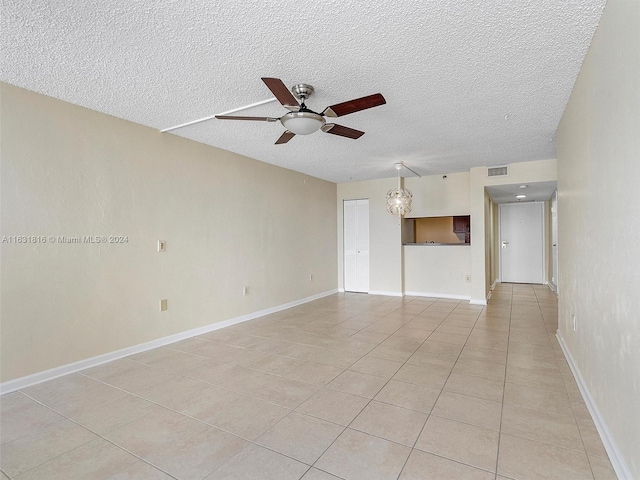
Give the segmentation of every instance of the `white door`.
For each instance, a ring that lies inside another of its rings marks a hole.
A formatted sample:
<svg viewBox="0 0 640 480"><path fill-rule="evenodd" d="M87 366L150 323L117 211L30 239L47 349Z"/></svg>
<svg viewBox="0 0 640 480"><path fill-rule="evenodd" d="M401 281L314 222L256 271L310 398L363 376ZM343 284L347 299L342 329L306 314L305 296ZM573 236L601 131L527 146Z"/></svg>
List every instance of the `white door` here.
<svg viewBox="0 0 640 480"><path fill-rule="evenodd" d="M501 282L528 283L543 283L544 264L543 235L543 202L528 202L526 203L500 204L500 236Z"/></svg>
<svg viewBox="0 0 640 480"><path fill-rule="evenodd" d="M557 190L552 197L551 202L551 207L552 223L551 227L552 241L552 274L551 285L554 292L558 295L558 234L557 211Z"/></svg>
<svg viewBox="0 0 640 480"><path fill-rule="evenodd" d="M367 293L369 290L369 200L344 200L344 286L346 291Z"/></svg>

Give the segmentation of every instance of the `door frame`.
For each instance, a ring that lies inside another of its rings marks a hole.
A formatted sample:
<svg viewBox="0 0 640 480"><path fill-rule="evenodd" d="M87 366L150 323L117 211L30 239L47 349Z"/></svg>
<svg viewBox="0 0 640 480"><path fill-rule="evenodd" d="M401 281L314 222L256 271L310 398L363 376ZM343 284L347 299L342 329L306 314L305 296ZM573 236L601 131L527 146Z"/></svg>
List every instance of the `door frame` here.
<svg viewBox="0 0 640 480"><path fill-rule="evenodd" d="M540 284L545 285L545 280L548 276L547 262L545 260L547 254L546 249L546 241L545 241L547 233L546 229L544 201L530 201L528 202L512 202L499 204L498 213L498 232L497 245L499 252L499 265L500 281L504 283L503 272L503 255L501 243L502 241L502 227L501 223L502 213L502 205L527 204L537 204L540 206L542 214L541 219L541 231L542 239L541 237L542 249L542 280ZM519 282L506 282L509 283L521 283Z"/></svg>
<svg viewBox="0 0 640 480"><path fill-rule="evenodd" d="M343 205L342 212L342 275L343 291L350 293L369 293L370 287L370 223L371 217L368 218L368 229L367 233L369 237L368 272L369 280L366 292L362 292L347 290L346 279L346 261L345 240L346 236L345 219L344 211L346 202L367 201L368 210L370 213L370 198L342 198Z"/></svg>
<svg viewBox="0 0 640 480"><path fill-rule="evenodd" d="M549 284L552 290L558 295L559 287L558 288L559 280L559 263L558 254L559 254L558 243L558 193L556 189L550 200L550 209L551 217L550 221L551 227L550 237L551 251L550 255L551 257L551 271Z"/></svg>

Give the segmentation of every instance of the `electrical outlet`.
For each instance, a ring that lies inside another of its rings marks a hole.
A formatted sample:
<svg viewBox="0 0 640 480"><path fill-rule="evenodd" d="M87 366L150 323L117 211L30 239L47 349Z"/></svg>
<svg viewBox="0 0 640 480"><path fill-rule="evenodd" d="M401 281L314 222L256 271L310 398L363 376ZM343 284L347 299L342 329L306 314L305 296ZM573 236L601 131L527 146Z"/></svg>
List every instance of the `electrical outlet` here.
<svg viewBox="0 0 640 480"><path fill-rule="evenodd" d="M577 325L576 314L572 315L572 325L573 331L576 331L577 329Z"/></svg>
<svg viewBox="0 0 640 480"><path fill-rule="evenodd" d="M165 252L166 250L166 241L162 240L158 240L157 245L157 251L160 252Z"/></svg>
<svg viewBox="0 0 640 480"><path fill-rule="evenodd" d="M243 296L244 296L248 295L249 287L247 286L243 286Z"/></svg>
<svg viewBox="0 0 640 480"><path fill-rule="evenodd" d="M167 300L168 299L161 299L160 302L160 312L165 311L168 309Z"/></svg>
<svg viewBox="0 0 640 480"><path fill-rule="evenodd" d="M465 277L465 281L467 282L471 282L471 275L469 274L468 273Z"/></svg>

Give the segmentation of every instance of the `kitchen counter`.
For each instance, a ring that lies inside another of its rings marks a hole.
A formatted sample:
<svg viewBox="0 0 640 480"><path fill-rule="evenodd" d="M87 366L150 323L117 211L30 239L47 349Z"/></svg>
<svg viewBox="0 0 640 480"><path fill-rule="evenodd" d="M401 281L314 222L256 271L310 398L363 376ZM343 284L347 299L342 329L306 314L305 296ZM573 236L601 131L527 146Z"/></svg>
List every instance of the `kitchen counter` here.
<svg viewBox="0 0 640 480"><path fill-rule="evenodd" d="M468 243L436 243L431 242L427 243L405 243L402 245L407 246L469 246L472 244Z"/></svg>

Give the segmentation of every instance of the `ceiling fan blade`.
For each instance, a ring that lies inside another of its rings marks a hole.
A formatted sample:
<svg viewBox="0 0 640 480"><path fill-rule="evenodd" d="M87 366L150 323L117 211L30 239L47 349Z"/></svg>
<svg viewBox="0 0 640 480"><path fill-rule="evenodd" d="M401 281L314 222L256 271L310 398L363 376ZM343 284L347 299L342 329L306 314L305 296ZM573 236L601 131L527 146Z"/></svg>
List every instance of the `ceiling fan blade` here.
<svg viewBox="0 0 640 480"><path fill-rule="evenodd" d="M286 143L296 135L288 130L283 133L275 143L276 145L278 144L282 144Z"/></svg>
<svg viewBox="0 0 640 480"><path fill-rule="evenodd" d="M357 139L361 137L365 132L361 131L335 124L325 124L322 128L323 132L341 136L353 139Z"/></svg>
<svg viewBox="0 0 640 480"><path fill-rule="evenodd" d="M283 106L294 107L298 107L299 105L296 99L286 86L280 79L276 78L264 78L263 76L262 80L270 90L273 94Z"/></svg>
<svg viewBox="0 0 640 480"><path fill-rule="evenodd" d="M274 122L279 120L278 118L268 117L258 117L240 116L218 115L216 115L215 118L225 120L240 120L259 121Z"/></svg>
<svg viewBox="0 0 640 480"><path fill-rule="evenodd" d="M338 117L385 104L387 100L379 93L329 106L324 110L323 115L330 117Z"/></svg>

